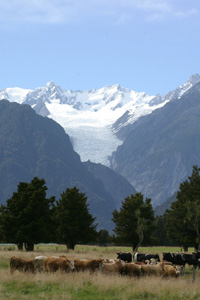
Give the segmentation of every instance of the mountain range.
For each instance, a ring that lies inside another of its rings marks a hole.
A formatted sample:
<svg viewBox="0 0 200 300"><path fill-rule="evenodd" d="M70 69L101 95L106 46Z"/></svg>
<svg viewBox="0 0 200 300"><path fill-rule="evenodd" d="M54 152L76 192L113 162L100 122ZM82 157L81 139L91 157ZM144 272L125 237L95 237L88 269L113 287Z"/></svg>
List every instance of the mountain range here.
<svg viewBox="0 0 200 300"><path fill-rule="evenodd" d="M200 76L196 74L191 76L187 82L163 96L159 95L149 95L144 92L137 92L124 88L119 85L107 86L97 90L81 91L64 90L51 81L45 87L41 87L34 90L26 90L18 88L6 88L0 91L0 99L4 99L21 104L28 104L39 114L54 120L61 125L69 136L74 149L80 156L81 162L95 163L109 167L126 178L136 190L151 198L154 207L161 204L178 190L180 183L191 173L193 164L199 164L199 125L198 118L200 98L199 88Z"/></svg>
<svg viewBox="0 0 200 300"><path fill-rule="evenodd" d="M40 178L44 178L48 189L47 196L55 196L58 200L60 195L66 188L70 188L75 186L88 197L88 202L90 211L96 218L98 224L98 228L103 228L110 231L113 227L112 219L112 211L119 208L123 199L136 191L127 180L107 167L88 162L84 164L80 160L80 156L74 151L69 137L58 123L49 118L40 116L28 105L21 105L17 103L11 103L3 99L0 103L0 203L4 204L12 195L17 189L18 182L29 182L36 176Z"/></svg>
<svg viewBox="0 0 200 300"><path fill-rule="evenodd" d="M131 130L126 137L123 143L112 156L112 167L119 173L126 177L133 185L138 190L142 190L145 196L148 194L151 199L154 206L159 205L174 194L179 189L180 183L184 181L188 176L192 174L192 169L193 165L200 165L200 82L198 82L186 92L178 99L171 100L163 107L154 111L150 114L141 118L131 126Z"/></svg>

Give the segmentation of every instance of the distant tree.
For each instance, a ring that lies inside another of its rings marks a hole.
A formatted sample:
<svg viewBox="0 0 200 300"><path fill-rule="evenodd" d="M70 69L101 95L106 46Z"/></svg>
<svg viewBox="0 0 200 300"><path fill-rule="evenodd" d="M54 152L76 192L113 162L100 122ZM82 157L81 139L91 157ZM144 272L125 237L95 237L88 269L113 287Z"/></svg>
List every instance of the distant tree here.
<svg viewBox="0 0 200 300"><path fill-rule="evenodd" d="M0 217L1 229L4 234L4 238L6 242L17 243L19 251L23 249L23 245L24 243L26 251L30 251L34 250L34 244L42 242L46 242L50 239L50 235L52 227L51 209L55 200L54 197L47 199L46 194L47 187L45 185L45 180L35 177L30 183L22 182L19 183L17 192L14 192L12 197L6 201L6 205L1 205L0 210Z"/></svg>
<svg viewBox="0 0 200 300"><path fill-rule="evenodd" d="M167 211L167 223L166 225L168 236L178 243L183 246L186 250L188 246L194 246L198 251L200 244L200 170L197 165L193 167L192 175L187 178L189 179L180 184L180 188L177 194L177 200L171 204L171 209Z"/></svg>
<svg viewBox="0 0 200 300"><path fill-rule="evenodd" d="M167 216L166 213L160 216L157 216L155 219L155 231L154 233L156 244L160 246L173 246L177 245L177 243L170 240L167 234L166 229Z"/></svg>
<svg viewBox="0 0 200 300"><path fill-rule="evenodd" d="M122 202L122 206L119 212L116 209L113 213L113 221L115 224L114 232L116 233L118 241L122 243L126 243L132 246L133 251L137 251L138 247L143 243L144 244L151 243L153 238L153 234L155 227L154 220L154 212L151 203L151 199L147 198L144 202L142 193L137 193L134 195L132 194L128 197Z"/></svg>
<svg viewBox="0 0 200 300"><path fill-rule="evenodd" d="M107 246L107 245L110 240L109 232L107 230L103 229L99 230L97 239L99 246Z"/></svg>
<svg viewBox="0 0 200 300"><path fill-rule="evenodd" d="M62 193L59 201L57 201L56 212L56 221L58 232L58 237L59 241L65 244L68 249L74 249L75 245L79 242L80 243L87 243L96 240L97 235L96 228L97 225L93 225L95 219L89 212L87 201L87 198L84 193L80 193L76 187L70 188L72 189L67 188L65 192Z"/></svg>

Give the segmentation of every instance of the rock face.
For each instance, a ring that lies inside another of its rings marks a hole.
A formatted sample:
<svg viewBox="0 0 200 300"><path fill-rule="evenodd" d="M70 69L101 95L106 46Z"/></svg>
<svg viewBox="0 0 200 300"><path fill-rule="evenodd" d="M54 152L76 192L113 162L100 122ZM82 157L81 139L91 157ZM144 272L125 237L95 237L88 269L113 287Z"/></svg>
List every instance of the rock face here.
<svg viewBox="0 0 200 300"><path fill-rule="evenodd" d="M102 182L105 188L108 192L112 191L112 198L116 200L115 201L116 209L119 210L121 206L121 203L126 197L136 193L136 191L132 185L122 176L118 174L109 168L101 164L96 164L89 161L84 163L84 164L88 170L89 171L97 178Z"/></svg>
<svg viewBox="0 0 200 300"><path fill-rule="evenodd" d="M116 152L113 153L111 160L112 168L116 171L124 176L130 181L137 191L141 191L144 195L150 197L154 206L159 205L176 192L179 188L180 183L186 179L191 174L193 165L200 165L200 123L199 119L200 113L200 82L199 82L177 99L170 101L163 107L152 112L150 115L142 117L129 128L129 133L125 139L123 145L119 146Z"/></svg>
<svg viewBox="0 0 200 300"><path fill-rule="evenodd" d="M109 230L113 229L113 224L111 220L113 210L119 207L119 197L115 199L112 194L112 186L108 184L105 180L101 180L100 175L95 176L95 171L91 172L80 160L79 155L74 151L68 135L67 135L62 127L57 123L49 118L40 116L28 105L22 105L2 100L0 104L0 194L1 204L6 202L17 189L18 182L29 182L36 176L40 178L44 178L48 189L47 196L55 196L58 200L60 195L66 188L70 188L75 186L88 197L90 212L97 218L98 228L103 228ZM128 192L135 191L127 181L121 176L110 170L107 176L108 171L106 168L104 175L106 179L108 177L113 186L117 186L116 178L121 178L120 184L123 191L129 186Z"/></svg>
<svg viewBox="0 0 200 300"><path fill-rule="evenodd" d="M32 90L26 90L18 88L7 88L0 91L0 99L5 98L12 102L29 105L39 114L54 120L61 125L69 136L75 150L80 156L82 161L90 161L103 164L113 169L124 176L131 182L138 192L142 192L147 197L151 197L154 206L159 205L179 189L179 185L192 171L192 166L199 163L199 120L199 91L200 75L194 74L187 82L163 96L159 95L155 96L148 95L144 92L140 93L123 88L119 85L107 86L98 90L80 91L63 90L50 81L46 86Z"/></svg>

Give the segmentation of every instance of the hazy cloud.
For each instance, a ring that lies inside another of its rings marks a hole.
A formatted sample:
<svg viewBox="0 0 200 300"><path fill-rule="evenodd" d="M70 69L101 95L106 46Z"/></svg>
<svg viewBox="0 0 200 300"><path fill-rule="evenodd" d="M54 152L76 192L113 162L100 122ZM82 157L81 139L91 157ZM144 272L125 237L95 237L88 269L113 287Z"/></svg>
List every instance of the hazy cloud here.
<svg viewBox="0 0 200 300"><path fill-rule="evenodd" d="M137 15L137 12L144 13L144 20L149 20L164 19L169 16L178 18L198 14L199 10L195 7L191 7L184 10L183 2L168 0L106 0L31 0L30 2L26 0L0 0L0 21L9 23L16 22L45 23L56 24L74 21L76 21L90 17L111 15L111 16L120 22L125 22L127 19Z"/></svg>
<svg viewBox="0 0 200 300"><path fill-rule="evenodd" d="M175 12L175 16L179 18L183 18L192 16L199 15L199 11L196 9L189 9L191 10L181 11L177 11Z"/></svg>
<svg viewBox="0 0 200 300"><path fill-rule="evenodd" d="M66 20L69 21L75 17L77 13L77 9L73 1L53 0L31 0L30 2L26 0L0 0L0 20L11 22L16 22L16 21L20 22L43 23L62 23Z"/></svg>

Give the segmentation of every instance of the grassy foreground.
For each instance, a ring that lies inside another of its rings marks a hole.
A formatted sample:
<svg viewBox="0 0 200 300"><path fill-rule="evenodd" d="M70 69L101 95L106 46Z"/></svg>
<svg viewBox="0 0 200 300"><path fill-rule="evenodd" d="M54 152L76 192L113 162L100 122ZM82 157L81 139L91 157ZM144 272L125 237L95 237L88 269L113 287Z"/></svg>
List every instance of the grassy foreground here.
<svg viewBox="0 0 200 300"><path fill-rule="evenodd" d="M194 283L192 280L192 267L186 267L186 274L177 279L166 279L153 277L136 279L123 276L114 275L106 276L99 273L91 274L88 272L81 273L55 274L25 274L17 272L10 276L9 263L10 257L14 255L22 257L34 257L37 255L67 255L82 258L116 258L116 251L120 250L124 251L131 250L130 248L111 247L77 246L75 250L67 252L65 248L47 247L43 246L35 251L30 253L23 252L19 252L15 250L10 251L2 249L0 251L0 300L31 300L35 299L52 300L105 300L130 300L135 299L141 300L145 299L174 300L185 299L189 300L196 299L200 300L200 272L196 270L196 279ZM155 247L150 249L146 248L140 249L140 252L162 253L164 251L180 251L180 249L170 248L158 248Z"/></svg>

